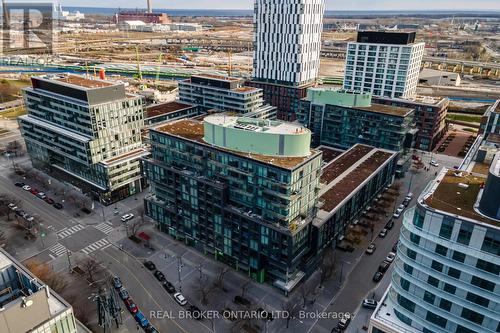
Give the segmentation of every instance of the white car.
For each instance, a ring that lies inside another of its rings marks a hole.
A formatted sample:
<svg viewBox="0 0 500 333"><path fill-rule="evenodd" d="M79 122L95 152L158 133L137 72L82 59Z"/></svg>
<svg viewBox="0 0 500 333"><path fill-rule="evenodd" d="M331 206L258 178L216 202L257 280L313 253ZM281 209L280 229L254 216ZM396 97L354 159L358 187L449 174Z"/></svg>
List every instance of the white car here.
<svg viewBox="0 0 500 333"><path fill-rule="evenodd" d="M187 301L185 297L180 293L175 293L174 296L174 300L175 298L176 302L182 306L186 305L187 303Z"/></svg>
<svg viewBox="0 0 500 333"><path fill-rule="evenodd" d="M403 210L403 209L398 208L394 213L393 216L394 218L398 218L400 217Z"/></svg>
<svg viewBox="0 0 500 333"><path fill-rule="evenodd" d="M133 218L134 216L135 215L128 213L130 214L126 214L121 217L121 221L124 222L125 222Z"/></svg>
<svg viewBox="0 0 500 333"><path fill-rule="evenodd" d="M410 192L410 194L409 192L405 198L407 200L411 201L411 200L413 197L413 193Z"/></svg>
<svg viewBox="0 0 500 333"><path fill-rule="evenodd" d="M404 210L406 206L404 204L400 204L398 207L398 211L399 210L403 211Z"/></svg>
<svg viewBox="0 0 500 333"><path fill-rule="evenodd" d="M28 185L26 185L22 187L24 190L29 191L31 190L31 187Z"/></svg>
<svg viewBox="0 0 500 333"><path fill-rule="evenodd" d="M396 256L397 255L393 252L390 252L387 256L385 260L389 262L390 263L392 263L394 260Z"/></svg>
<svg viewBox="0 0 500 333"><path fill-rule="evenodd" d="M386 230L385 228L381 230L378 236L381 238L382 238L386 237L387 233L387 228Z"/></svg>
<svg viewBox="0 0 500 333"><path fill-rule="evenodd" d="M436 161L432 160L430 163L431 166L438 167L439 165Z"/></svg>

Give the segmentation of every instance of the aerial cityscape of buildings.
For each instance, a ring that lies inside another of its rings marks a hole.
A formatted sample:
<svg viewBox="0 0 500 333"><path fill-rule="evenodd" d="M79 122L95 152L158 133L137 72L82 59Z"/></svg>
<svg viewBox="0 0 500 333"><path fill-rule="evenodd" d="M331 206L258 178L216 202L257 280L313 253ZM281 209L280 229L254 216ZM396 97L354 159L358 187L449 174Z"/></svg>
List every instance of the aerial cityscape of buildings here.
<svg viewBox="0 0 500 333"><path fill-rule="evenodd" d="M497 88L500 69L495 61L482 61L486 53L496 60L500 43L493 42L500 20L494 13L487 23L457 23L460 37L483 33L478 53L470 60L441 57L439 52L476 52L476 39L447 44L422 31L422 24L383 16L360 20L345 18L327 19L324 0L255 0L252 18L193 15L177 16L153 9L149 0L146 10L119 10L111 16L65 11L58 4L53 18L61 22L53 63L14 73L12 60L0 65L0 94L16 96L0 105L1 170L0 175L0 333L43 332L70 333L105 332L249 332L500 333L500 93ZM451 23L439 17L427 29L455 29L454 15ZM17 84L15 93L3 86L10 82Z"/></svg>

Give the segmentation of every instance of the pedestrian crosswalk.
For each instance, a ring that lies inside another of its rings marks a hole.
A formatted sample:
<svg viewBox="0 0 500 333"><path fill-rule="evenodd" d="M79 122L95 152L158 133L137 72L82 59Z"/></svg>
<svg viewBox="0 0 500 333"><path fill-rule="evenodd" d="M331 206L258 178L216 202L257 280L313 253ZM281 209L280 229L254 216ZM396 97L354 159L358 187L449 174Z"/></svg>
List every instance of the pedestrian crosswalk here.
<svg viewBox="0 0 500 333"><path fill-rule="evenodd" d="M82 249L82 252L86 254L89 254L99 249L104 249L112 245L111 244L107 239L101 239L89 245Z"/></svg>
<svg viewBox="0 0 500 333"><path fill-rule="evenodd" d="M59 243L56 244L49 248L49 251L52 253L49 253L49 256L53 259L67 253L68 249L63 245Z"/></svg>
<svg viewBox="0 0 500 333"><path fill-rule="evenodd" d="M105 234L107 234L111 233L114 229L112 223L108 222L103 222L93 227L99 230Z"/></svg>
<svg viewBox="0 0 500 333"><path fill-rule="evenodd" d="M57 237L58 239L62 239L68 237L73 234L85 228L83 225L77 224L76 225L62 229L57 232Z"/></svg>

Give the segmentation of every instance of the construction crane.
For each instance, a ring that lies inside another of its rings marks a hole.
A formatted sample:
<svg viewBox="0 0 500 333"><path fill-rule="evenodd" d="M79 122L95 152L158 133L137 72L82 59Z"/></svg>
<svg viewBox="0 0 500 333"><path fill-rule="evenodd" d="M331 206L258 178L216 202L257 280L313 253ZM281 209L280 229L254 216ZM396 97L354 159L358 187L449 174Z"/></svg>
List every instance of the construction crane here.
<svg viewBox="0 0 500 333"><path fill-rule="evenodd" d="M160 67L162 63L163 55L160 51L160 53L158 57L158 64L156 74L156 79L155 84L157 89L159 83Z"/></svg>
<svg viewBox="0 0 500 333"><path fill-rule="evenodd" d="M140 80L142 80L142 74L140 64L139 47L139 45L136 45L136 52L137 70L137 78Z"/></svg>

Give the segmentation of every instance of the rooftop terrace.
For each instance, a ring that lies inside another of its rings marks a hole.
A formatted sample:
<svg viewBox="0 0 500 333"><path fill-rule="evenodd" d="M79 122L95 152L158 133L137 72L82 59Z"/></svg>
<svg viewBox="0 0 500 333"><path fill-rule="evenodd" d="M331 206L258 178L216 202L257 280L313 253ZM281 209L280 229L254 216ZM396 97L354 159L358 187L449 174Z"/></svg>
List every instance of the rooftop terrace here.
<svg viewBox="0 0 500 333"><path fill-rule="evenodd" d="M253 153L243 152L210 145L204 141L204 126L202 121L190 119L184 119L176 121L151 129L154 131L161 132L184 139L202 144L206 146L220 150L265 163L286 169L293 169L309 159L309 158L320 153L319 151L311 150L310 156L298 157L291 157L271 156Z"/></svg>
<svg viewBox="0 0 500 333"><path fill-rule="evenodd" d="M177 102L178 101L173 101L171 102L163 103L149 106L146 110L146 114L147 118L150 118L159 116L164 115L175 112L185 109L193 107L193 105L185 103Z"/></svg>
<svg viewBox="0 0 500 333"><path fill-rule="evenodd" d="M82 76L68 74L68 75L61 76L56 78L55 80L61 82L81 87L86 88L98 88L107 87L117 84L115 83L110 82L94 79L89 79Z"/></svg>
<svg viewBox="0 0 500 333"><path fill-rule="evenodd" d="M336 164L337 160L342 160L337 166L330 170L328 178L330 182L335 181L334 185L319 198L325 202L321 209L328 212L335 208L359 186L366 180L370 178L376 170L392 157L395 154L370 147L358 145L354 153L347 152L332 163L332 166ZM355 165L357 162L361 162L352 170L347 173L345 173L350 167Z"/></svg>
<svg viewBox="0 0 500 333"><path fill-rule="evenodd" d="M412 109L408 108L393 106L381 104L372 103L371 106L367 107L356 107L356 109L377 113L401 117L405 117L412 113L413 111Z"/></svg>
<svg viewBox="0 0 500 333"><path fill-rule="evenodd" d="M427 192L423 193L421 198L424 204L430 207L447 213L452 215L456 215L500 227L500 221L491 219L477 212L475 206L480 191L484 186L486 178L478 174L474 174L465 172L459 172L455 170L445 170L437 178Z"/></svg>
<svg viewBox="0 0 500 333"><path fill-rule="evenodd" d="M322 176L321 177L321 183L329 183L335 179L356 163L358 161L372 151L375 148L373 147L357 144L337 158L331 163L324 167Z"/></svg>

